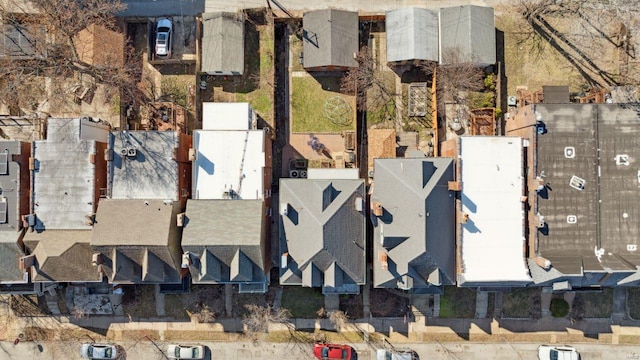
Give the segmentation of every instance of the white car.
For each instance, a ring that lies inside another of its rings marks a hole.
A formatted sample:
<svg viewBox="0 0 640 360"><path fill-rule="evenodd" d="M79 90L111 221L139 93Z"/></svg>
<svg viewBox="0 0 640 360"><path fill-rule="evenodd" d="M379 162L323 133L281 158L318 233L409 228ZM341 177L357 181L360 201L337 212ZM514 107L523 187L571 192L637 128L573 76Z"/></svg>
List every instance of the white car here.
<svg viewBox="0 0 640 360"><path fill-rule="evenodd" d="M414 360L413 351L409 350L392 351L383 349L378 349L376 352L376 360Z"/></svg>
<svg viewBox="0 0 640 360"><path fill-rule="evenodd" d="M167 357L171 359L203 359L205 354L204 347L201 345L179 345L173 344L168 346L167 351Z"/></svg>
<svg viewBox="0 0 640 360"><path fill-rule="evenodd" d="M100 360L107 359L116 359L117 352L116 346L109 344L90 343L82 344L81 350L81 354L83 358L88 359Z"/></svg>
<svg viewBox="0 0 640 360"><path fill-rule="evenodd" d="M172 25L171 20L164 18L158 21L156 29L156 35L155 52L157 56L168 57L171 55L172 35Z"/></svg>
<svg viewBox="0 0 640 360"><path fill-rule="evenodd" d="M558 346L542 345L538 347L538 356L539 360L579 360L580 356L576 349L570 346Z"/></svg>

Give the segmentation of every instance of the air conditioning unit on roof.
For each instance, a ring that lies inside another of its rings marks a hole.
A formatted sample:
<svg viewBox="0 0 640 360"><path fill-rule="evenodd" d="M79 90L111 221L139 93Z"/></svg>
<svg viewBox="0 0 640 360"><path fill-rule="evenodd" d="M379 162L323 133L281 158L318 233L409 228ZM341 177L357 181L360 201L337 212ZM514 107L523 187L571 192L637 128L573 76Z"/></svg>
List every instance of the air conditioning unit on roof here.
<svg viewBox="0 0 640 360"><path fill-rule="evenodd" d="M291 178L299 178L300 176L300 172L297 170L290 170L289 174Z"/></svg>

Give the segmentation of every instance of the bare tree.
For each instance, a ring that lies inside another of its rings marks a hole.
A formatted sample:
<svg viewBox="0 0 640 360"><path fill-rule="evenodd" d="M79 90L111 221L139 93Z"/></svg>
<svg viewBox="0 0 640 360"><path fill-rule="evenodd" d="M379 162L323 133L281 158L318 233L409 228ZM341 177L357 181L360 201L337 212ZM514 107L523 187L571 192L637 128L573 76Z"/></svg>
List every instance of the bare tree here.
<svg viewBox="0 0 640 360"><path fill-rule="evenodd" d="M342 332L342 331L347 323L348 325L348 317L346 313L342 311L333 311L329 312L329 321L334 324L335 328L338 333Z"/></svg>
<svg viewBox="0 0 640 360"><path fill-rule="evenodd" d="M367 47L363 47L356 56L358 67L348 70L341 81L341 91L345 93L356 95L358 110L377 111L381 113L382 117L393 118L396 104L396 93L390 89L394 89L394 84L385 79L383 72L376 70L376 65L371 53Z"/></svg>
<svg viewBox="0 0 640 360"><path fill-rule="evenodd" d="M468 99L467 93L470 91L481 91L484 87L484 74L483 69L477 66L472 59L464 55L460 48L445 48L442 54L442 65L437 65L431 62L424 63L420 66L425 73L435 75L436 81L436 90L438 94L439 103L438 101L439 112L443 111L442 105L446 102L467 105Z"/></svg>
<svg viewBox="0 0 640 360"><path fill-rule="evenodd" d="M66 91L67 95L53 89L48 85L62 83L61 79L74 79L86 84L97 85L104 85L106 102L110 101L112 96L123 95L126 101L137 99L140 93L137 88L141 71L140 63L134 60L134 51L116 25L114 15L126 7L117 0L42 0L27 2L19 0L5 0L0 5L0 17L8 38L17 46L12 46L10 54L6 48L0 49L0 92L0 100L13 111L32 112L40 104L48 99L46 92L53 92L57 96L74 96L73 91Z"/></svg>
<svg viewBox="0 0 640 360"><path fill-rule="evenodd" d="M243 319L243 323L245 326L245 334L249 335L259 333L264 333L268 332L269 323L277 323L286 324L291 316L288 310L280 308L279 309L275 309L270 306L261 306L253 304L244 305L248 312Z"/></svg>

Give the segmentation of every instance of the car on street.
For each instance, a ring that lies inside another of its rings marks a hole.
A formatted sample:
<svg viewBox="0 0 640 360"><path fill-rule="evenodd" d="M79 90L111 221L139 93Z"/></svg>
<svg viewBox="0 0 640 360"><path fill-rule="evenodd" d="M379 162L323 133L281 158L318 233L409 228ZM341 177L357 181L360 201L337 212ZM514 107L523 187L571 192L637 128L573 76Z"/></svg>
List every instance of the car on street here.
<svg viewBox="0 0 640 360"><path fill-rule="evenodd" d="M172 344L168 345L167 352L167 357L171 359L203 359L205 354L204 346L200 345L184 345Z"/></svg>
<svg viewBox="0 0 640 360"><path fill-rule="evenodd" d="M376 352L376 360L414 360L418 358L414 356L414 352L408 349L404 350L394 350L378 349Z"/></svg>
<svg viewBox="0 0 640 360"><path fill-rule="evenodd" d="M565 346L557 345L553 346L549 345L542 345L538 347L538 360L579 360L580 356L577 350L573 347L564 345Z"/></svg>
<svg viewBox="0 0 640 360"><path fill-rule="evenodd" d="M156 32L155 53L157 56L166 57L170 57L171 53L172 39L172 21L166 18L162 18L157 23Z"/></svg>
<svg viewBox="0 0 640 360"><path fill-rule="evenodd" d="M326 360L332 359L351 360L357 360L357 355L355 351L352 347L348 345L334 344L321 344L319 343L314 345L313 351L314 355L317 359Z"/></svg>
<svg viewBox="0 0 640 360"><path fill-rule="evenodd" d="M117 355L117 350L115 345L108 344L90 343L86 343L81 345L81 354L82 358L89 359L97 360L112 359L116 359Z"/></svg>

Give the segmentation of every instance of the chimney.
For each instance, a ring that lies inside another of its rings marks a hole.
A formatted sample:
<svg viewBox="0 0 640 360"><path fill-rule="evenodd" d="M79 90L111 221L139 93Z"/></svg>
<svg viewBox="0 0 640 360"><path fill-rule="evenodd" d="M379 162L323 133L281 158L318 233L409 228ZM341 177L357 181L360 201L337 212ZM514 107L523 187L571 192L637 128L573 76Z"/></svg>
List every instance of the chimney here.
<svg viewBox="0 0 640 360"><path fill-rule="evenodd" d="M282 254L281 259L281 268L286 269L288 266L288 252L286 252Z"/></svg>
<svg viewBox="0 0 640 360"><path fill-rule="evenodd" d="M388 270L388 260L387 262L388 257L387 253L383 251L379 251L378 258L381 264L382 269L384 270Z"/></svg>
<svg viewBox="0 0 640 360"><path fill-rule="evenodd" d="M462 212L461 217L460 223L462 224L466 224L469 218L469 214L465 213L463 213Z"/></svg>
<svg viewBox="0 0 640 360"><path fill-rule="evenodd" d="M186 213L181 213L177 214L177 225L178 227L182 227L184 226L185 214Z"/></svg>
<svg viewBox="0 0 640 360"><path fill-rule="evenodd" d="M191 263L190 254L189 252L185 252L182 256L181 268L184 269L188 268Z"/></svg>
<svg viewBox="0 0 640 360"><path fill-rule="evenodd" d="M25 270L29 268L34 265L35 259L35 255L31 254L33 255L24 256L20 258L19 259L19 269L21 270Z"/></svg>
<svg viewBox="0 0 640 360"><path fill-rule="evenodd" d="M93 253L92 256L92 266L97 266L103 264L103 261L101 253Z"/></svg>
<svg viewBox="0 0 640 360"><path fill-rule="evenodd" d="M461 182L459 181L449 181L448 184L448 190L453 191L461 191Z"/></svg>
<svg viewBox="0 0 640 360"><path fill-rule="evenodd" d="M372 205L373 213L376 217L381 217L383 214L383 208L381 202L377 201L374 201Z"/></svg>

